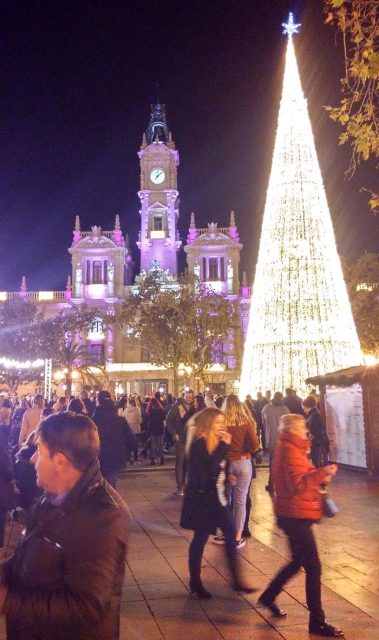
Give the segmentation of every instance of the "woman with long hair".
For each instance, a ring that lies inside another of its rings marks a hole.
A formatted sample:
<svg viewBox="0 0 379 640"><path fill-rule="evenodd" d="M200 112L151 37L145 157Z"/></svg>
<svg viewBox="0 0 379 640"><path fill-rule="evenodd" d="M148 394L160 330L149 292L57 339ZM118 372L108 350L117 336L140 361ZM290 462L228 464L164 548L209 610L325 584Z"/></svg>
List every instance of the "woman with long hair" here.
<svg viewBox="0 0 379 640"><path fill-rule="evenodd" d="M232 489L233 513L236 532L236 543L238 549L245 545L245 540L242 535L246 517L246 501L252 478L252 456L259 448L259 441L255 422L247 408L235 394L227 395L224 405L225 424L231 436L231 441L228 452L229 466L229 472L235 479L235 483ZM225 544L224 536L218 536L213 540L217 544Z"/></svg>
<svg viewBox="0 0 379 640"><path fill-rule="evenodd" d="M289 563L283 567L260 596L258 603L270 609L274 617L283 617L287 614L274 601L288 580L303 567L306 575L306 601L310 613L309 624L309 632L325 637L343 637L345 633L326 622L321 602L321 565L313 532L311 526L322 518L322 492L325 484L330 483L337 470L337 465L331 464L321 468L315 468L309 459L310 445L307 426L304 417L297 414L287 414L280 418L279 426L280 432L273 460L273 476L275 492L275 510L278 525L287 535L292 557Z"/></svg>
<svg viewBox="0 0 379 640"><path fill-rule="evenodd" d="M134 462L138 462L138 445L141 432L141 427L142 419L141 412L137 404L138 400L134 397L130 397L127 402L127 404L124 408L122 415L126 421L129 425L133 433L136 437L136 446L133 450ZM130 461L132 463L131 458Z"/></svg>
<svg viewBox="0 0 379 640"><path fill-rule="evenodd" d="M201 564L204 547L210 534L214 534L218 526L222 530L225 536L225 548L229 566L232 576L234 590L250 593L256 590L241 583L238 567L234 522L226 496L227 460L227 451L232 437L225 429L224 416L222 411L213 407L209 407L202 410L194 416L195 432L189 453L188 466L188 479L185 489L180 523L182 527L194 531L194 536L189 548L189 558L190 590L201 598L209 599L211 595L204 587L201 580Z"/></svg>

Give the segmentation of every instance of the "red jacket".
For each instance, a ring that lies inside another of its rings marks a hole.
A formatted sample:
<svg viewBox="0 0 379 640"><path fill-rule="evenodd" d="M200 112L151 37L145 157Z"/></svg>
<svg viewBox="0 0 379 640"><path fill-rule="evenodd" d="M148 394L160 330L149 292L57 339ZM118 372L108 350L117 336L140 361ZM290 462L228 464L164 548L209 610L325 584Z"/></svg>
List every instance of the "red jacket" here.
<svg viewBox="0 0 379 640"><path fill-rule="evenodd" d="M319 520L322 515L322 501L320 491L320 486L327 475L325 468L315 468L308 458L310 443L296 435L288 432L282 432L279 437L273 463L274 484L276 493L275 510L277 516L283 516L291 518Z"/></svg>

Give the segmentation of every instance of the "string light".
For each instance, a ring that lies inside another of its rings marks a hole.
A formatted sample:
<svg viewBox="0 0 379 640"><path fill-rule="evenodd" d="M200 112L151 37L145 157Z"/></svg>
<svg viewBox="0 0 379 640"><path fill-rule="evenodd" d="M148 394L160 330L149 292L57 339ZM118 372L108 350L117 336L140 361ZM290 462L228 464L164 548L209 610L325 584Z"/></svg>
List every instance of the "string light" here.
<svg viewBox="0 0 379 640"><path fill-rule="evenodd" d="M0 360L0 365L7 369L12 369L10 368L19 369L23 369L40 368L45 365L45 360L39 359L33 361L29 360L25 361L19 361L3 357Z"/></svg>
<svg viewBox="0 0 379 640"><path fill-rule="evenodd" d="M240 391L241 399L248 393L283 390L287 387L295 388L304 395L308 392L304 381L310 377L362 363L362 356L334 237L334 233L316 153L306 102L302 90L292 39L293 27L293 17L289 24L285 71L272 166L267 195L242 368Z"/></svg>

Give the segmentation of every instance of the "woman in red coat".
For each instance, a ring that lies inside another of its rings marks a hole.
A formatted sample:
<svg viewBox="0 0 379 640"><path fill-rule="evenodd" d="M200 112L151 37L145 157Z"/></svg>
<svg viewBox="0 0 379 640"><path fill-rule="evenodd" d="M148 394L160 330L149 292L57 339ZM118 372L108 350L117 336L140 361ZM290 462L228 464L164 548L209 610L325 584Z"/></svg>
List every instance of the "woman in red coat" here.
<svg viewBox="0 0 379 640"><path fill-rule="evenodd" d="M269 608L275 617L284 617L286 613L274 601L287 581L303 567L306 573L306 594L307 606L310 612L309 632L326 637L343 637L345 633L326 622L321 603L321 566L312 529L312 525L322 518L322 498L320 492L325 484L330 483L337 470L337 466L332 464L316 469L308 458L310 447L307 428L304 417L296 414L286 414L280 420L279 427L281 431L278 441L273 463L273 471L276 496L275 501L275 509L278 525L287 535L292 555L291 561L279 572L259 598L258 603Z"/></svg>

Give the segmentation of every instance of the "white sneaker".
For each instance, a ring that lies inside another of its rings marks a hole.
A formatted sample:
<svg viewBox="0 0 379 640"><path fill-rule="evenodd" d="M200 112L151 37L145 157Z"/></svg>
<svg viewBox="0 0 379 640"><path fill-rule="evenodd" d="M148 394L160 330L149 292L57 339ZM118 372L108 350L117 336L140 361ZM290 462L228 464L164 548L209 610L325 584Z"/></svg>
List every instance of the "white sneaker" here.
<svg viewBox="0 0 379 640"><path fill-rule="evenodd" d="M238 541L236 541L236 548L237 550L240 549L246 545L246 541L245 539L241 537L242 538Z"/></svg>
<svg viewBox="0 0 379 640"><path fill-rule="evenodd" d="M224 545L226 541L226 539L224 535L219 535L221 536L216 536L214 537L212 542L215 544L222 545Z"/></svg>

